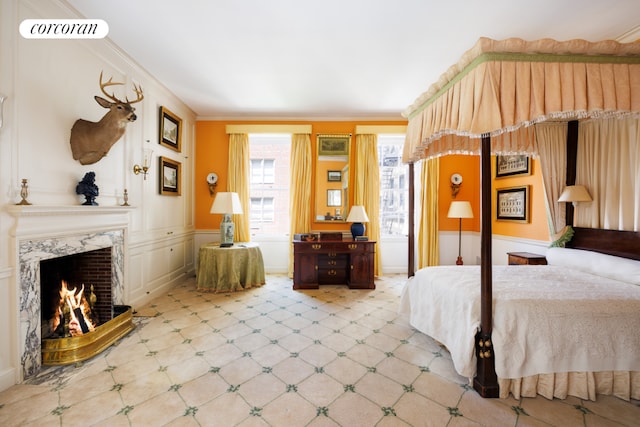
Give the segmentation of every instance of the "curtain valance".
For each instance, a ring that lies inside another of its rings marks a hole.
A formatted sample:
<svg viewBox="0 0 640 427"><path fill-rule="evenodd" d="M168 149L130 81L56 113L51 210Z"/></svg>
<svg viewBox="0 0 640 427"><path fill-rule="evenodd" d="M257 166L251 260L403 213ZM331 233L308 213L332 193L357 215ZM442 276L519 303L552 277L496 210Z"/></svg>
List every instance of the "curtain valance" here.
<svg viewBox="0 0 640 427"><path fill-rule="evenodd" d="M614 41L590 42L584 40L558 41L546 39L531 42L515 38L498 41L482 37L468 52L402 114L409 119L403 156L405 163L449 153L479 153L479 138L486 134L492 135L492 151L496 153L521 153L536 154L535 140L528 126L547 120L566 120L594 117L640 115L640 42L620 43Z"/></svg>

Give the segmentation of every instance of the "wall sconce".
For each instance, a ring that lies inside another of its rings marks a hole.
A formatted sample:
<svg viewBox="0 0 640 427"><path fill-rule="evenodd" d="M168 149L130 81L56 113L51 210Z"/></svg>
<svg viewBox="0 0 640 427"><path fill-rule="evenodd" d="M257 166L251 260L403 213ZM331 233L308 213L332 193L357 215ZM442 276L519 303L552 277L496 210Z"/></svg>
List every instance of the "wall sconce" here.
<svg viewBox="0 0 640 427"><path fill-rule="evenodd" d="M135 175L141 174L142 172L145 181L149 169L150 167L150 160L152 156L153 150L149 149L144 149L143 156L143 162L142 166L135 164L133 167L133 171Z"/></svg>
<svg viewBox="0 0 640 427"><path fill-rule="evenodd" d="M207 175L207 176L206 180L209 188L210 195L213 196L214 194L218 179L218 175L216 173L212 172Z"/></svg>
<svg viewBox="0 0 640 427"><path fill-rule="evenodd" d="M459 173L455 173L450 176L452 194L452 198L456 198L463 180L461 175Z"/></svg>

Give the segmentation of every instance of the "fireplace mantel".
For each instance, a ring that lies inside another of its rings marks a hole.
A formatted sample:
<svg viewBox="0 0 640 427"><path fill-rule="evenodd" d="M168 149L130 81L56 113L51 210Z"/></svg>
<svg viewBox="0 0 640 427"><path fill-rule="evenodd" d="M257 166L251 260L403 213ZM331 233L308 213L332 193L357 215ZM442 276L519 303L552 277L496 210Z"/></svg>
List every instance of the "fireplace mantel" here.
<svg viewBox="0 0 640 427"><path fill-rule="evenodd" d="M12 235L16 258L15 265L19 274L16 285L19 298L19 325L18 338L20 342L21 380L30 377L39 371L41 364L40 299L40 261L46 259L107 247L112 247L112 304L122 306L124 297L124 277L126 238L133 207L66 206L14 205L6 208L7 212L14 216L15 220Z"/></svg>
<svg viewBox="0 0 640 427"><path fill-rule="evenodd" d="M133 211L135 207L109 206L54 206L32 205L11 205L5 209L15 217L16 221L11 235L17 239L62 236L69 234L79 234L89 231L108 230L120 228L127 228L129 223L129 213Z"/></svg>

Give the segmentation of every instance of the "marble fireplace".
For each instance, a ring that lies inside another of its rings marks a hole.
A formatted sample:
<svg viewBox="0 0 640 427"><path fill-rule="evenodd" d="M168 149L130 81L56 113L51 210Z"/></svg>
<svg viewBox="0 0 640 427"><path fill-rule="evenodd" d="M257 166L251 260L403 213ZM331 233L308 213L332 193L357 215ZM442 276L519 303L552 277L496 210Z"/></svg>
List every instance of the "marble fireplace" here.
<svg viewBox="0 0 640 427"><path fill-rule="evenodd" d="M17 332L22 381L37 374L42 367L41 305L42 295L40 283L41 261L109 248L111 255L111 306L124 305L124 278L125 260L124 256L130 209L118 207L75 206L67 207L16 206L10 209L16 220L14 239L17 271L16 278L16 286L18 301L18 328Z"/></svg>

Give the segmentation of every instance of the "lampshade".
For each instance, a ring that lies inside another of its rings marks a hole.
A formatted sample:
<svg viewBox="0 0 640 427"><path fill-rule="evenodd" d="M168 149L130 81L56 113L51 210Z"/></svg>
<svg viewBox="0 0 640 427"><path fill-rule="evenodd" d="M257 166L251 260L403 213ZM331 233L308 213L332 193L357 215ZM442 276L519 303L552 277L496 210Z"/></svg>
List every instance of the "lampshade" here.
<svg viewBox="0 0 640 427"><path fill-rule="evenodd" d="M348 222L356 222L360 223L365 222L369 222L369 219L363 205L362 206L357 205L352 207L346 220Z"/></svg>
<svg viewBox="0 0 640 427"><path fill-rule="evenodd" d="M218 192L210 209L210 213L227 214L242 214L243 212L239 197L237 193L233 192Z"/></svg>
<svg viewBox="0 0 640 427"><path fill-rule="evenodd" d="M593 201L589 193L586 188L582 185L574 185L572 186L567 186L562 193L557 202L588 202Z"/></svg>
<svg viewBox="0 0 640 427"><path fill-rule="evenodd" d="M450 218L472 218L474 217L470 202L466 201L452 201L447 215Z"/></svg>

